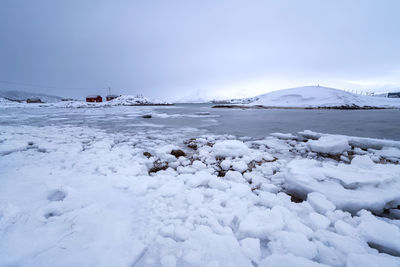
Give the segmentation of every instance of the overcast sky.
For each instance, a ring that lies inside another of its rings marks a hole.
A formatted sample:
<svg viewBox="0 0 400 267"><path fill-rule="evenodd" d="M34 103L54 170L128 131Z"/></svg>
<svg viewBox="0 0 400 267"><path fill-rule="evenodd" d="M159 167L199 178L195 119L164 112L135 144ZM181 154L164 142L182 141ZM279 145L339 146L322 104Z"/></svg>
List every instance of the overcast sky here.
<svg viewBox="0 0 400 267"><path fill-rule="evenodd" d="M166 99L244 97L260 94L271 90L304 85L317 84L345 89L383 90L400 86L400 0L376 0L325 0L227 1L219 0L179 1L63 0L0 0L0 89L17 89L73 97L83 97L87 94L99 93L105 95L109 85L114 93L123 94L141 93L146 96Z"/></svg>

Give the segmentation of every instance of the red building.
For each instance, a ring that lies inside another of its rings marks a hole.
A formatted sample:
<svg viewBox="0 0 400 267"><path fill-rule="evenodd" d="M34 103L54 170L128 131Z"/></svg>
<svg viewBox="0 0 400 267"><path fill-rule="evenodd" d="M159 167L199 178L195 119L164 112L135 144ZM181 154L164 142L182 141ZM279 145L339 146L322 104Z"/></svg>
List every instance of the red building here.
<svg viewBox="0 0 400 267"><path fill-rule="evenodd" d="M90 95L86 97L86 102L102 102L102 97L99 95Z"/></svg>

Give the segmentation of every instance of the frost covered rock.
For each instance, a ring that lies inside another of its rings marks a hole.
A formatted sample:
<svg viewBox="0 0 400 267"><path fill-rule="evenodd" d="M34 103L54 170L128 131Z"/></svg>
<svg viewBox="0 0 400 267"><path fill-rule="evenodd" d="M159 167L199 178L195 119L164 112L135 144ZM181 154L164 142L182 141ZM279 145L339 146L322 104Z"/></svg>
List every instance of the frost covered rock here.
<svg viewBox="0 0 400 267"><path fill-rule="evenodd" d="M326 135L328 136L323 136L321 137L317 140L309 140L307 143L310 149L314 152L327 154L332 155L339 155L351 148L350 147L348 143L348 139L344 137L340 136L332 135Z"/></svg>

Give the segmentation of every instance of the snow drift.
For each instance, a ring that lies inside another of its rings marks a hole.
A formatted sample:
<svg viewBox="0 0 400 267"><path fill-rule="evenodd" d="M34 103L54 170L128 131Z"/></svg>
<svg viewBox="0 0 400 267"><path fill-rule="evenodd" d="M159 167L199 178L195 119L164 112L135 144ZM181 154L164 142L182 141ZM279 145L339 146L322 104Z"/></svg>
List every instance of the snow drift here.
<svg viewBox="0 0 400 267"><path fill-rule="evenodd" d="M306 86L304 87L299 87L280 90L268 93L255 97L256 100L248 105L260 105L268 107L297 107L301 108L330 107L366 107L387 108L400 107L400 99L394 99L359 95L347 92L337 89L319 86Z"/></svg>

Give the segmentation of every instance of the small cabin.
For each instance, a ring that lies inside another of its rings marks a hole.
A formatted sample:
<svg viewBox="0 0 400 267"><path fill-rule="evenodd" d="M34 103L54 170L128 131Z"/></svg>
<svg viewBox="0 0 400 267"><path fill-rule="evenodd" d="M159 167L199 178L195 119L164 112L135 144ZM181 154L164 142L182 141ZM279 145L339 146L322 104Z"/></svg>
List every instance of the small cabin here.
<svg viewBox="0 0 400 267"><path fill-rule="evenodd" d="M119 95L109 94L111 95L107 95L106 97L106 101L110 101L119 97Z"/></svg>
<svg viewBox="0 0 400 267"><path fill-rule="evenodd" d="M99 95L90 95L86 97L86 102L102 102L102 97Z"/></svg>
<svg viewBox="0 0 400 267"><path fill-rule="evenodd" d="M40 98L28 98L26 101L26 103L43 103Z"/></svg>

